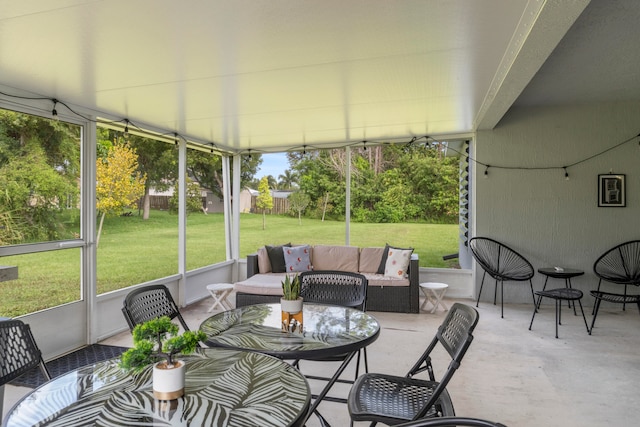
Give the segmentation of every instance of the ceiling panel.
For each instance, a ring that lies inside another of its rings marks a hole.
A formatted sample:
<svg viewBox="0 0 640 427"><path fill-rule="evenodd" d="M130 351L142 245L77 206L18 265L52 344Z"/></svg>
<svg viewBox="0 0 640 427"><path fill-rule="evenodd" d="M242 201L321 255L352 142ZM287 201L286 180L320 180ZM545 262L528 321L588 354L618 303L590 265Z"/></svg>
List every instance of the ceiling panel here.
<svg viewBox="0 0 640 427"><path fill-rule="evenodd" d="M0 85L49 97L111 117L123 119L236 151L288 149L298 146L343 145L351 142L397 140L426 135L439 136L474 132L479 116L486 112L517 58L545 8L556 3L539 0L277 0L184 0L112 0L106 1L4 0L0 12ZM572 25L571 19L547 18L542 24L554 26L561 35ZM539 67L556 45L551 43L529 62ZM566 7L581 11L588 0L579 0ZM508 103L520 93L504 92Z"/></svg>

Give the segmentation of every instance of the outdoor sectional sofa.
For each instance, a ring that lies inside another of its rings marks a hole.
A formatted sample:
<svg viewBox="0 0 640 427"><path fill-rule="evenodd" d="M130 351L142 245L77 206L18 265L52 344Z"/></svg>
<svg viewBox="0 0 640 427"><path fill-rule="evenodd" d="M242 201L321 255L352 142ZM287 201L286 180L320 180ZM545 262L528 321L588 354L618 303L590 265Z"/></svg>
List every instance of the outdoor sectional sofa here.
<svg viewBox="0 0 640 427"><path fill-rule="evenodd" d="M363 274L368 280L368 286L366 307L367 311L378 311L412 313L419 313L419 265L417 255L412 254L406 273L401 278L388 276L381 272L384 265L382 256L388 252L388 247L375 247L359 248L354 246L316 245L309 248L308 268L317 271L345 271ZM247 255L247 279L233 284L236 295L236 307L254 304L279 302L282 292L281 283L287 273L283 272L272 272L269 251L278 250L282 251L282 247L262 247L254 254ZM306 245L294 245L299 248Z"/></svg>

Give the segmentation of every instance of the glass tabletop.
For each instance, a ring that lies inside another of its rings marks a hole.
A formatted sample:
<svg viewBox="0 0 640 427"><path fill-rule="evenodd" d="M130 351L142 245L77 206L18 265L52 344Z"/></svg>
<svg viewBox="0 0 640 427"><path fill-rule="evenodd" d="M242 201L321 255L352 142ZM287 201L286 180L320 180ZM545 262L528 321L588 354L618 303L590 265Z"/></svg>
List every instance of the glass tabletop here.
<svg viewBox="0 0 640 427"><path fill-rule="evenodd" d="M279 304L261 304L247 306L219 313L205 320L199 327L207 336L206 345L261 352L285 359L306 359L332 356L355 351L366 346L377 339L380 329L378 321L372 316L360 310L339 306L303 303L303 332L283 332L282 327L282 313Z"/></svg>
<svg viewBox="0 0 640 427"><path fill-rule="evenodd" d="M221 349L201 349L195 354L179 357L187 363L185 396L171 401L159 401L152 397L152 366L135 375L118 367L118 358L80 368L58 377L44 384L26 396L10 410L2 426L70 426L74 425L143 426L229 426L237 425L263 426L301 425L306 417L310 402L310 391L307 381L297 369L279 359L262 354Z"/></svg>

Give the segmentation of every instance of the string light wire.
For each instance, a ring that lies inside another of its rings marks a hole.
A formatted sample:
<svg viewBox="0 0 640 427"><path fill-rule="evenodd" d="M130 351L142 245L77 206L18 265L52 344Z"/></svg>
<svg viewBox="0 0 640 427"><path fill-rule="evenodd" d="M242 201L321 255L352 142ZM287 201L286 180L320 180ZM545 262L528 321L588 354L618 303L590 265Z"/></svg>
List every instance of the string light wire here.
<svg viewBox="0 0 640 427"><path fill-rule="evenodd" d="M11 98L27 100L47 100L53 103L53 108L51 112L54 119L58 118L58 113L56 106L59 104L65 107L68 111L84 120L105 125L111 124L124 123L124 133L127 138L129 131L129 125L136 128L136 130L143 134L148 134L150 138L159 137L155 133L147 131L139 127L126 118L119 120L111 121L100 119L93 119L77 112L66 103L56 98L33 96L25 96L10 94L0 90L0 95ZM449 146L448 149L468 159L468 161L485 167L484 175L488 177L488 168L492 168L514 170L542 170L563 169L565 173L565 179L569 180L568 168L584 163L628 143L636 138L640 138L640 133L619 143L578 161L564 166L531 167L515 166L505 166L489 165L471 157L467 153L463 153ZM206 146L210 146L209 151L212 152L217 151L221 154L233 155L236 154L244 154L241 152L225 152L219 148L212 142L204 144L195 142L191 143L176 132L173 132L174 137L174 141L177 145L178 138L185 140L190 148L197 148L193 145L201 145L200 151L207 150ZM417 141L425 139L425 149L430 147L429 140L436 142L438 141L425 134L424 136L412 136L410 140L404 143L398 141L398 144L403 144L410 147ZM362 149L367 150L366 143L372 141L355 141L339 146L330 147L333 149L338 149L356 146L362 144ZM306 154L308 148L317 150L330 148L320 148L303 145L302 150L303 154ZM245 153L252 159L252 149L248 149ZM381 140L380 143L387 143ZM296 151L291 149L286 151ZM161 136L169 134L161 134ZM640 139L638 143L640 146Z"/></svg>

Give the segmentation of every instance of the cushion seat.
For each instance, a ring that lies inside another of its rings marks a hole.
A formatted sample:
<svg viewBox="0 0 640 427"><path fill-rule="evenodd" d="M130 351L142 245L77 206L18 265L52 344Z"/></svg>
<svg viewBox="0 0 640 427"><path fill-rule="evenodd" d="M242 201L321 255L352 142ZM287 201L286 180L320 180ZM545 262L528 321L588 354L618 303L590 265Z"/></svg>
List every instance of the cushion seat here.
<svg viewBox="0 0 640 427"><path fill-rule="evenodd" d="M234 290L237 292L262 295L272 295L281 296L283 295L282 288L282 283L287 273L262 273L250 277L243 281L234 284Z"/></svg>

